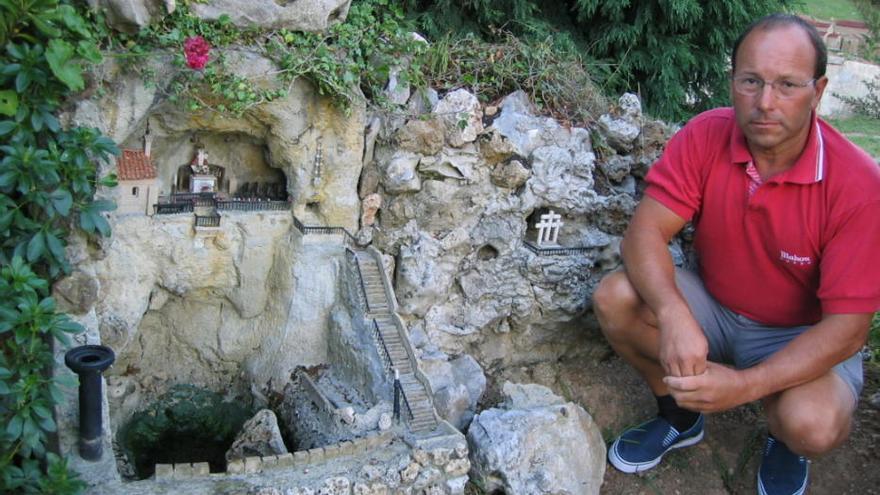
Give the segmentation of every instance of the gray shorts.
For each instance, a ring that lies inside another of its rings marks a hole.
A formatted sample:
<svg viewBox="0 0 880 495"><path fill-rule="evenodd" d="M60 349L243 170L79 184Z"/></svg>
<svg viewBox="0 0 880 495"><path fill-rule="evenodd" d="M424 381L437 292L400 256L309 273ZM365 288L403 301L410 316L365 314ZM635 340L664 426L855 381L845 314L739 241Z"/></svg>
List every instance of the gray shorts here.
<svg viewBox="0 0 880 495"><path fill-rule="evenodd" d="M708 341L710 361L734 365L738 369L748 368L763 361L811 326L785 327L777 327L765 325L738 314L721 305L707 291L698 275L685 269L676 268L676 284L687 301L694 316L703 329ZM862 354L858 352L846 360L834 366L833 370L850 388L857 402L863 386Z"/></svg>

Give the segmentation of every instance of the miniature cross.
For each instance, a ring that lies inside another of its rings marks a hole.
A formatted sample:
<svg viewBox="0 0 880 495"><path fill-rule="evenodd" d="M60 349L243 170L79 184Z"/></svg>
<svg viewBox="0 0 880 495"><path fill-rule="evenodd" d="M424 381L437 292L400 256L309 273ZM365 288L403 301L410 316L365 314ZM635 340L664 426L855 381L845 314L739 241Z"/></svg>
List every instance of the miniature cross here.
<svg viewBox="0 0 880 495"><path fill-rule="evenodd" d="M564 224L561 220L561 215L551 210L549 212L540 216L540 220L535 226L538 230L537 243L539 247L545 243L555 245L557 242L559 230Z"/></svg>

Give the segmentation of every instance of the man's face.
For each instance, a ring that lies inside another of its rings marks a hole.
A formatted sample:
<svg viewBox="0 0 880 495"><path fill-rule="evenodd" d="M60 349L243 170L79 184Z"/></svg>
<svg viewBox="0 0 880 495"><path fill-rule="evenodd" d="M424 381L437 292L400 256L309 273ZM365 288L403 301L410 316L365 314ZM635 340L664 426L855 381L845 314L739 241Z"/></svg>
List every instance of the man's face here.
<svg viewBox="0 0 880 495"><path fill-rule="evenodd" d="M751 96L738 93L732 82L731 93L737 121L748 142L751 152L776 153L794 150L799 153L809 132L811 112L817 107L827 82L824 76L809 85L796 89L790 97L782 97L777 88L771 88L769 83L785 81L799 83L810 81L814 75L816 54L807 34L797 26L783 26L766 30L759 28L750 33L742 42L737 53L735 78L747 77L767 82L763 88Z"/></svg>

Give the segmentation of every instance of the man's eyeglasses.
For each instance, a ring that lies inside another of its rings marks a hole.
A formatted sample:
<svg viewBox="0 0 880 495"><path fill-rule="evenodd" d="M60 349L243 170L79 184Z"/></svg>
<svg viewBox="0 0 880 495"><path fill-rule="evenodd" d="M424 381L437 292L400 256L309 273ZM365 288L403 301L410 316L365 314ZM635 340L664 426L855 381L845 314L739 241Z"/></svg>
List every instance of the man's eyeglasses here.
<svg viewBox="0 0 880 495"><path fill-rule="evenodd" d="M776 90L776 94L781 98L791 98L797 96L801 90L815 83L816 78L803 82L794 81L789 79L784 79L768 82L753 76L737 76L732 78L734 91L744 96L754 96L763 92L765 85L769 85Z"/></svg>

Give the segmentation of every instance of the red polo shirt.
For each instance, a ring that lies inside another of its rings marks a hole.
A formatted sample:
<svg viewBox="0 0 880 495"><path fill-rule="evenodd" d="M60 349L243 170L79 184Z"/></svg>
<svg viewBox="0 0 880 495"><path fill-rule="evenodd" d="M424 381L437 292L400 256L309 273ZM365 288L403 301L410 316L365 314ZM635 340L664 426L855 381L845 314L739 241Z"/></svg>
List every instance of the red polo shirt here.
<svg viewBox="0 0 880 495"><path fill-rule="evenodd" d="M647 175L647 194L696 226L695 246L700 261L700 274L709 292L724 306L747 317L770 325L787 326L814 324L825 314L842 313L870 313L880 309L880 210L880 168L872 158L823 121L814 116L805 149L792 168L768 179L750 197L746 167L752 158L731 108L720 108L697 116L671 139L662 156Z"/></svg>

